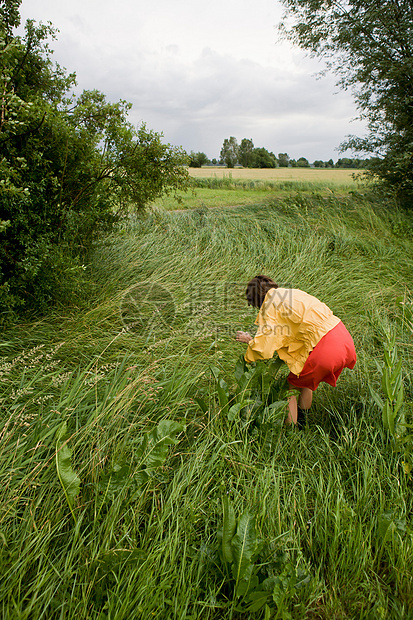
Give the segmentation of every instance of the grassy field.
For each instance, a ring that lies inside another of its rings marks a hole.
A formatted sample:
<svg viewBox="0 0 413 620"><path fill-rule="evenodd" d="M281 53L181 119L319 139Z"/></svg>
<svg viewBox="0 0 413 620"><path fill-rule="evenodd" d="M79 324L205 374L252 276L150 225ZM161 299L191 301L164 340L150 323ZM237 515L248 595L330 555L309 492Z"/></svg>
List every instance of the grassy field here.
<svg viewBox="0 0 413 620"><path fill-rule="evenodd" d="M356 170L344 169L296 168L257 169L239 168L231 169L220 167L207 167L199 168L189 168L190 175L196 178L203 178L214 177L221 178L230 176L234 179L268 181L301 181L331 183L336 183L340 185L353 185L353 175L361 172Z"/></svg>
<svg viewBox="0 0 413 620"><path fill-rule="evenodd" d="M382 395L380 363L388 334L395 334L405 393L404 416L412 423L412 332L396 299L410 294L413 277L412 220L383 199L374 201L361 194L330 198L296 194L241 207L171 212L158 208L97 245L88 265L77 307L56 309L42 319L17 325L2 334L0 353L1 472L0 537L1 562L0 617L20 620L63 619L129 620L133 618L237 620L388 619L413 618L412 532L412 483L399 442L383 428L381 412L370 389ZM259 272L271 275L280 285L299 287L321 298L346 324L354 338L359 359L354 370L344 372L336 388L320 385L304 431L284 427L286 368L264 363L248 374L239 362L245 347L233 339L237 329L252 330L255 312L244 303L245 282Z"/></svg>
<svg viewBox="0 0 413 620"><path fill-rule="evenodd" d="M240 206L270 200L275 197L282 198L295 194L306 195L316 195L326 197L334 195L343 196L355 191L363 190L366 184L361 176L362 172L343 169L310 169L288 168L266 169L230 169L219 167L206 167L202 168L190 168L189 173L192 178L193 184L192 190L179 194L181 201L179 205L173 197L165 197L157 200L155 206L168 210L226 206Z"/></svg>

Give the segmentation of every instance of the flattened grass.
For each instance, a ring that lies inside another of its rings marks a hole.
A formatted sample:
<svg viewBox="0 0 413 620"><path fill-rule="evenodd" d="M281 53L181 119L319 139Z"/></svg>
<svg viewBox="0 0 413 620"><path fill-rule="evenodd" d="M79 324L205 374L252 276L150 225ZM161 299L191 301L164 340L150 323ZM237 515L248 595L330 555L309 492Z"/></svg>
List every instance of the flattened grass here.
<svg viewBox="0 0 413 620"><path fill-rule="evenodd" d="M172 213L158 209L98 245L89 265L91 284L83 307L17 327L4 334L0 375L2 428L0 455L1 489L0 548L3 579L0 585L0 607L3 618L187 619L246 618L233 610L231 583L226 582L217 551L217 532L222 520L221 497L230 495L238 516L247 508L255 512L260 537L266 542L267 560L261 571L276 571L275 557L283 553L294 566L303 565L311 578L305 588L294 590L280 609L272 608L273 618L408 618L413 604L411 483L404 474L399 454L393 450L369 393L369 383L380 390L376 360L381 358L384 332L395 329L404 365L406 394L412 399L412 336L398 323L396 298L411 288L413 275L412 220L382 203L373 204L361 195L328 199L297 195L281 200L233 209L202 209ZM232 339L237 329L252 330L255 312L246 306L243 295L246 280L260 271L273 276L280 285L300 287L325 301L346 324L354 338L359 359L354 371L344 371L336 389L324 385L317 389L307 428L301 432L274 424L259 426L239 419L231 423L220 409L216 385L209 366L216 366L231 387L235 362L245 347ZM140 438L164 418L187 425L162 468L153 472L150 482L134 497L134 466ZM143 281L172 294L175 306L145 325L125 323L122 302ZM55 435L64 420L69 425L68 444L73 451L72 464L83 484L75 506L75 525L55 471ZM102 492L101 479L127 464L133 469L109 501ZM199 397L206 405L205 412L196 402ZM263 611L246 617L265 618Z"/></svg>

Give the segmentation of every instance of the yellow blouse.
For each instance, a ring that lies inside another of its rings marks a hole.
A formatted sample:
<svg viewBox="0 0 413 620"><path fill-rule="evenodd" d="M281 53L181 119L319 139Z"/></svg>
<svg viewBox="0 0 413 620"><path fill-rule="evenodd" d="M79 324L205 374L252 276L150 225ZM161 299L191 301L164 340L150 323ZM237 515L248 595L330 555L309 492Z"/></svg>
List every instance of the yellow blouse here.
<svg viewBox="0 0 413 620"><path fill-rule="evenodd" d="M249 342L245 358L248 363L272 358L276 350L281 359L286 362L292 373L299 375L310 353L325 334L335 327L340 321L327 306L316 298L298 289L290 289L279 288L268 291L255 322L259 326L255 337Z"/></svg>

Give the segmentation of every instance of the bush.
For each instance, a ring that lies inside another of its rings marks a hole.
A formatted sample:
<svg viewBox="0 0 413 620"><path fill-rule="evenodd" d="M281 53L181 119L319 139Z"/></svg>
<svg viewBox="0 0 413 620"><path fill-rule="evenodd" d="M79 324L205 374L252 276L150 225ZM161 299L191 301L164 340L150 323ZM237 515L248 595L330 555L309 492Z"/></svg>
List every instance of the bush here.
<svg viewBox="0 0 413 620"><path fill-rule="evenodd" d="M54 37L54 28L27 21L24 38L12 34L19 22L18 9L21 0L9 0L7 9L0 12L0 56L2 61L1 78L3 93L1 108L0 145L2 156L0 163L0 298L4 309L0 317L1 323L19 308L41 308L54 300L62 282L71 269L79 269L93 240L101 233L109 229L132 209L139 210L159 196L188 186L187 157L182 149L163 144L161 135L146 129L144 124L136 129L127 121L127 114L131 105L124 101L113 104L106 101L105 95L95 90L85 91L78 97L70 96L76 77L51 62L47 40Z"/></svg>

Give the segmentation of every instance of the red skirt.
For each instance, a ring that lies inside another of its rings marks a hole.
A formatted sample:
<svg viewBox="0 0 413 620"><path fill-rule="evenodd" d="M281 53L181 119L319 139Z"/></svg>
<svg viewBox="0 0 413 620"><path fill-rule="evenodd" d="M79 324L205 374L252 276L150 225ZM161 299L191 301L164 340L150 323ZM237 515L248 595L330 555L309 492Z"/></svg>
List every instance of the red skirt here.
<svg viewBox="0 0 413 620"><path fill-rule="evenodd" d="M337 380L344 368L353 369L357 360L354 344L351 336L342 322L341 322L324 336L310 353L299 376L292 373L288 375L287 380L293 387L300 388L308 388L314 391L318 386L320 382L324 382L336 387Z"/></svg>

